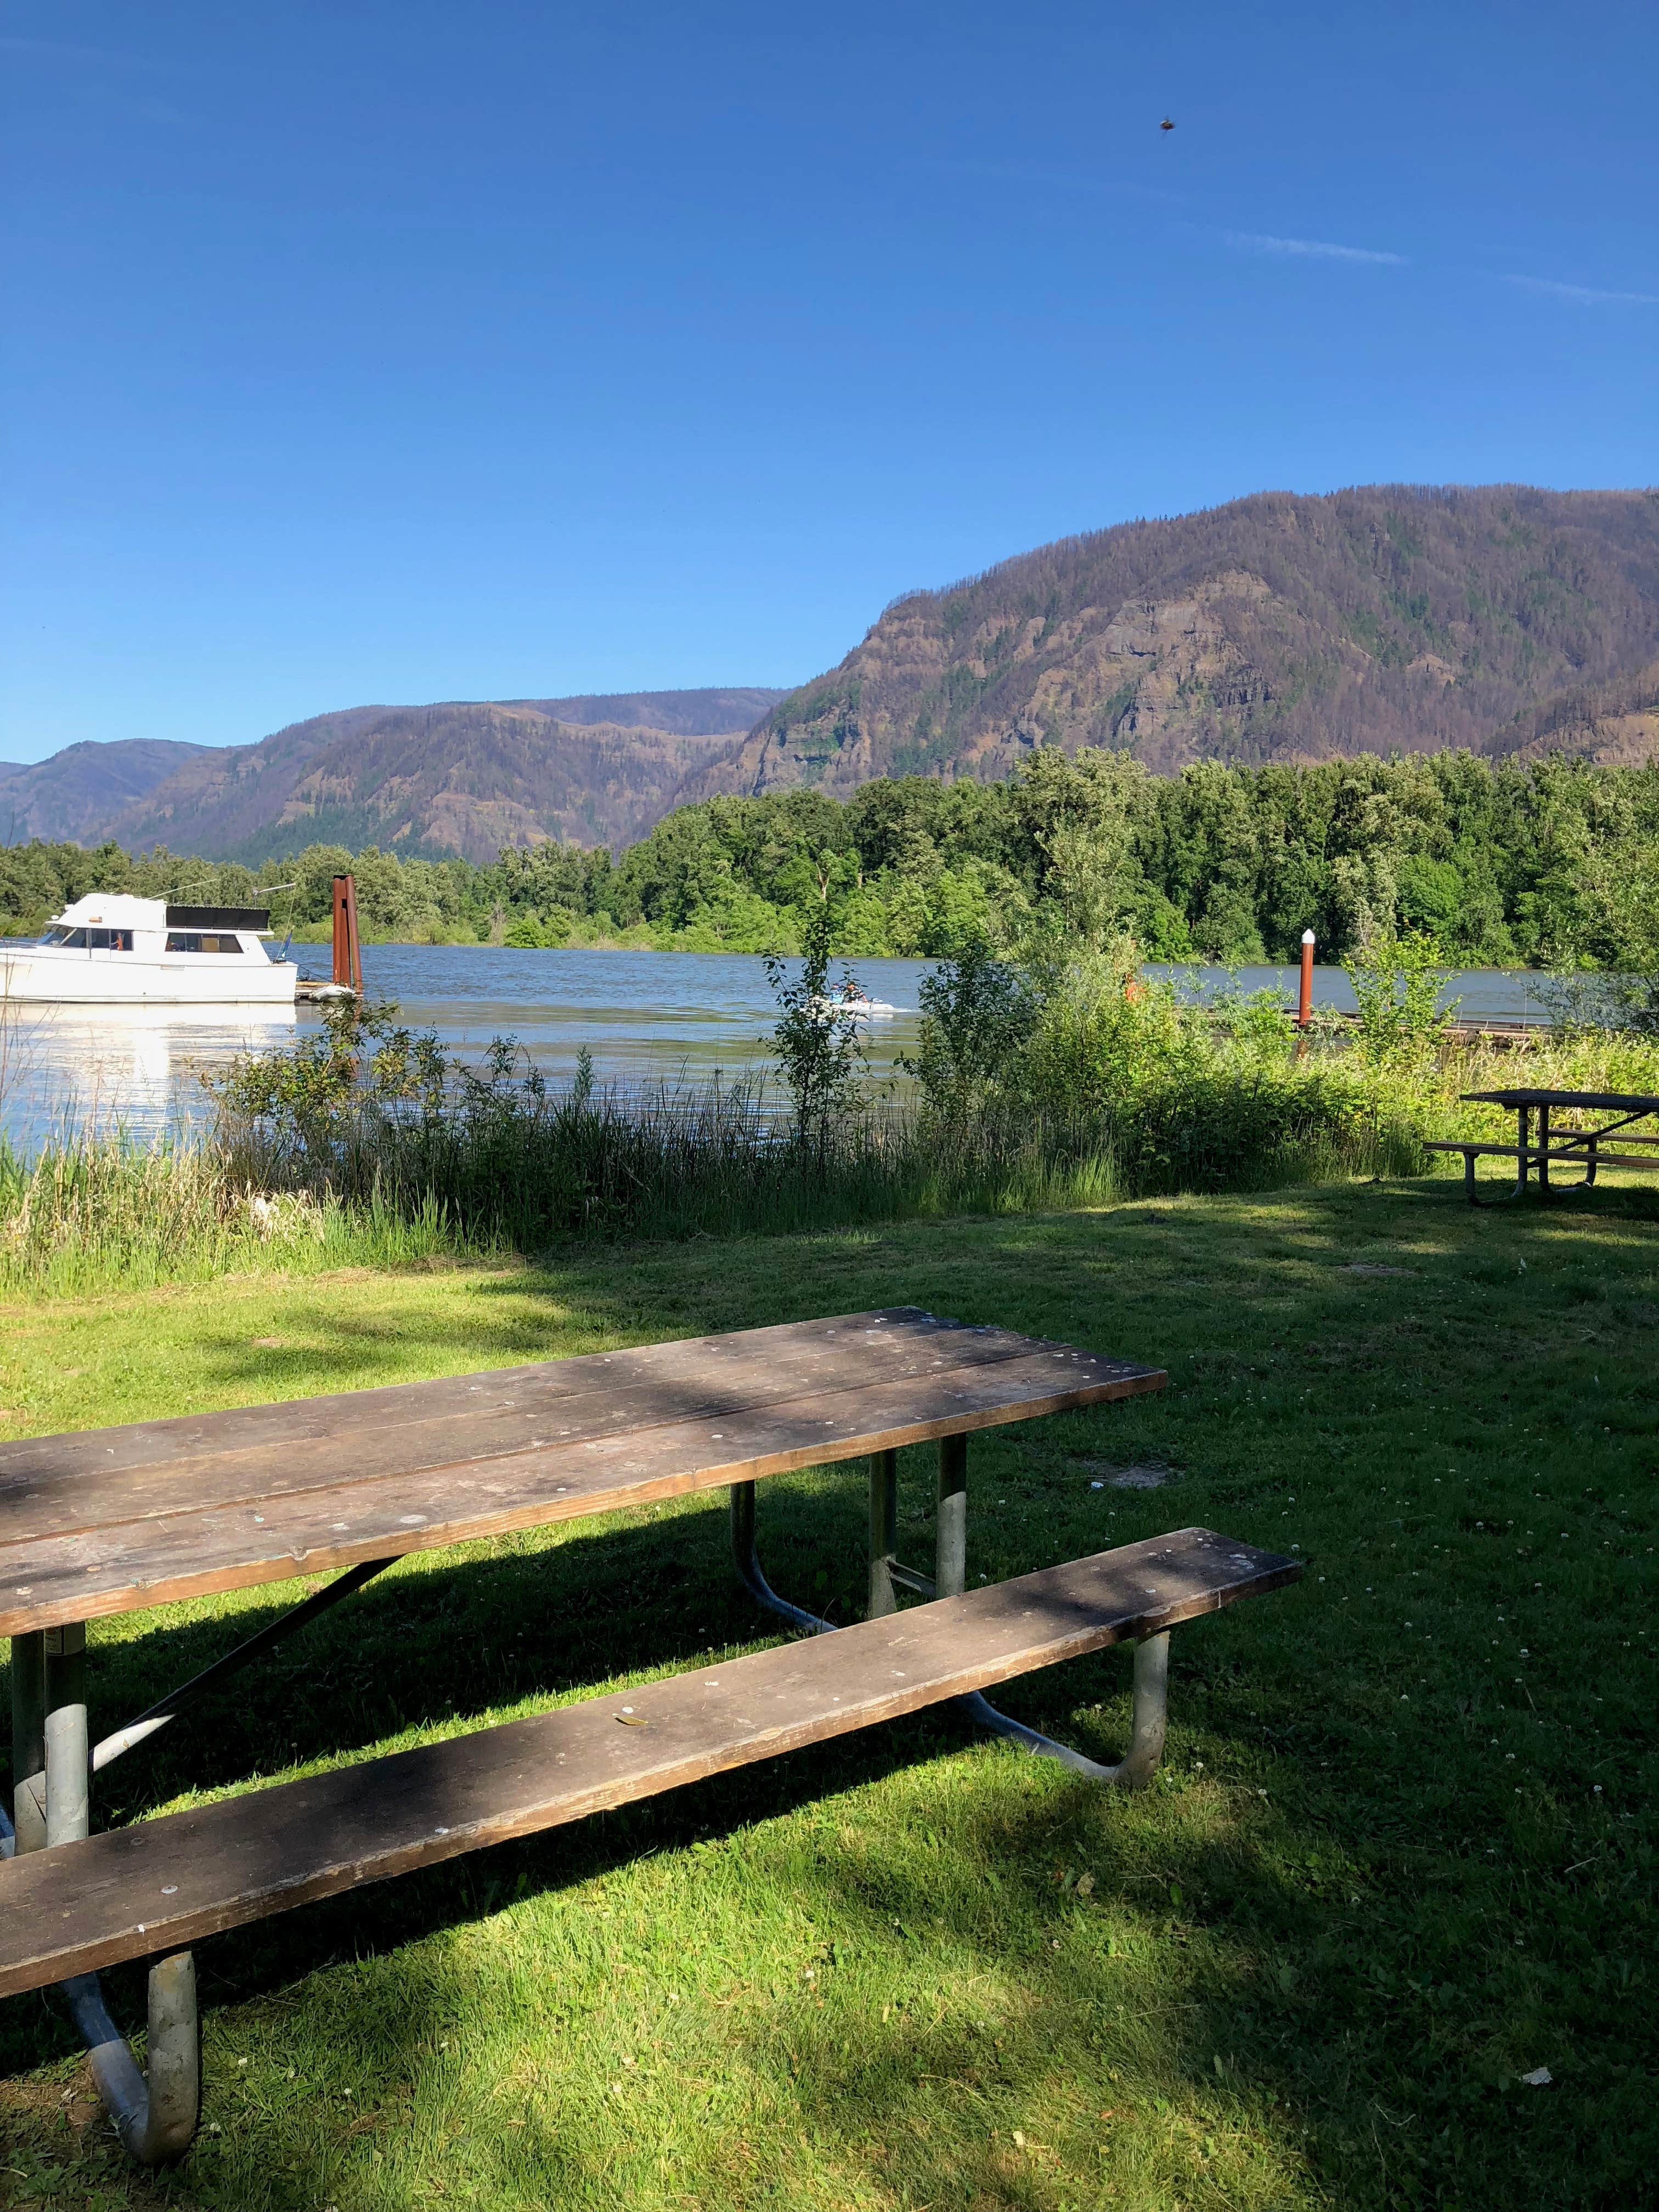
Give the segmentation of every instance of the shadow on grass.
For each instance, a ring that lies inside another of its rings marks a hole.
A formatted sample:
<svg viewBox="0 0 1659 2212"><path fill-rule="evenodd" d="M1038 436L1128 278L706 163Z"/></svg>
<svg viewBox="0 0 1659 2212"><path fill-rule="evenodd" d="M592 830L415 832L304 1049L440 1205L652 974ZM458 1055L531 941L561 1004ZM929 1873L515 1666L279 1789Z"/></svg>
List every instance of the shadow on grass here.
<svg viewBox="0 0 1659 2212"><path fill-rule="evenodd" d="M1560 1960L1528 1984L1505 1928L1510 1892L1475 1853L1500 1837L1531 1892L1585 1855L1567 1817L1523 1815L1486 1739L1520 1697L1493 1686L1486 1613L1534 1588L1532 1554L1474 1535L1493 1509L1518 1516L1553 1453L1577 1485L1616 1448L1644 1445L1637 1340L1650 1294L1644 1190L1471 1212L1457 1184L1432 1182L991 1223L801 1239L782 1268L777 1245L573 1253L484 1285L468 1364L536 1355L543 1298L636 1338L908 1301L1171 1364L1170 1397L988 1438L975 1452L978 1564L1004 1573L1197 1519L1270 1546L1285 1541L1286 1486L1315 1502L1304 1530L1333 1577L1176 1636L1175 1774L1139 1801L1106 1799L1001 1747L977 1752L947 1715L921 1717L219 1938L199 1954L208 2003L310 2017L308 2075L325 2078L334 2039L420 2103L433 2096L441 2027L515 2002L511 1977L461 1954L471 1938L511 1951L511 1902L548 1901L586 1987L643 1959L642 2021L672 1974L682 1918L633 1934L596 1966L574 1887L677 1864L734 1916L799 1912L852 1933L855 1963L823 1962L823 2005L805 1989L706 2014L700 2066L742 2079L749 2106L689 2130L583 2103L604 2089L581 2051L552 2119L527 2099L523 2128L468 2142L486 2203L787 2200L787 2141L900 2201L1060 2210L1106 2136L1121 2202L1385 2206L1628 2203L1647 2126L1635 2076L1571 2106L1515 2091L1510 2011L1561 2032L1589 1982L1574 1946L1607 1947L1626 1908L1565 1920ZM130 1812L182 1790L346 1751L403 1728L681 1664L766 1632L728 1574L720 1493L708 1502L455 1561L439 1554L374 1586L161 1747L142 1784L112 1770ZM863 1486L850 1470L762 1486L765 1555L781 1589L852 1618L860 1600ZM112 1724L277 1610L263 1601L101 1650ZM1127 1714L1123 1659L1107 1656L1027 1680L1003 1700L1037 1723L1109 1757ZM1422 1620L1432 1551L1459 1541L1455 1608L1434 1620L1448 1703L1406 1724L1401 1631ZM1185 1474L1172 1491L1119 1498L1110 1528L1074 1471L1085 1441L1128 1455L1155 1449ZM263 2202L312 2207L341 2187L351 2118L325 2150L276 2118L259 2139L295 2154ZM7 2063L31 2064L68 2046L44 2006L7 2008ZM836 2009L864 1949L895 1994ZM1486 1487L1442 1499L1432 1487L1452 1456ZM210 2191L228 2154L204 2144L186 2176ZM1616 1403L1591 1396L1617 1358L1637 1381ZM1189 1767L1193 1746L1231 1781L1213 1802ZM290 1998L297 1978L339 1960L359 1966ZM1605 1617L1612 1585L1587 1582L1571 1607ZM756 2158L741 2190L709 2162ZM137 1974L116 1978L125 2018L136 2017Z"/></svg>

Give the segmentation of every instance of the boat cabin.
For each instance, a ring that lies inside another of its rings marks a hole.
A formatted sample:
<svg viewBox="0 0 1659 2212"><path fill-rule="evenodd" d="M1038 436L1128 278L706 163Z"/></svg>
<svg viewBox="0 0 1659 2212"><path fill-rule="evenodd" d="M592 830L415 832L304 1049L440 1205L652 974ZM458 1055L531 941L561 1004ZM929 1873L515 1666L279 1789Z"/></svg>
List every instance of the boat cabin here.
<svg viewBox="0 0 1659 2212"><path fill-rule="evenodd" d="M270 957L263 941L270 933L268 908L176 903L126 894L94 892L67 905L32 948L0 954L0 997L40 1002L125 1001L293 1002L296 971L292 963Z"/></svg>

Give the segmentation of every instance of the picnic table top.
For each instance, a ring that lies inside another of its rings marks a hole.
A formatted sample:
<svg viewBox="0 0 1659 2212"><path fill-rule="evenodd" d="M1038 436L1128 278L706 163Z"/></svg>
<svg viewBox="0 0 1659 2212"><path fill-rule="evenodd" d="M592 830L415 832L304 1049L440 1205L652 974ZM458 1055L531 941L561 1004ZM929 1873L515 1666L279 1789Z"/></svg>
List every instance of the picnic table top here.
<svg viewBox="0 0 1659 2212"><path fill-rule="evenodd" d="M1494 1103L1507 1108L1517 1109L1525 1106L1575 1107L1601 1110L1618 1110L1631 1114L1647 1113L1659 1114L1659 1096L1528 1088L1522 1087L1462 1095L1466 1102Z"/></svg>
<svg viewBox="0 0 1659 2212"><path fill-rule="evenodd" d="M1055 1343L898 1307L363 1391L24 1440L0 1448L0 1636L389 1558L1162 1389L1164 1371Z"/></svg>

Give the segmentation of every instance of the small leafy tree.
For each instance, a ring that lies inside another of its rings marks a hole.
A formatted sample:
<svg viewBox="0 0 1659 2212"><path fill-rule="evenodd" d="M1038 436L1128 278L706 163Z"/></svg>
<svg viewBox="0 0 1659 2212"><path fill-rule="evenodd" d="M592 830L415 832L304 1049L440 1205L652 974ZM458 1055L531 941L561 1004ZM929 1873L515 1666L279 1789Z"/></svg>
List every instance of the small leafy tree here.
<svg viewBox="0 0 1659 2212"><path fill-rule="evenodd" d="M793 1103L797 1139L824 1161L834 1129L856 1109L867 1061L859 1032L859 1006L850 974L845 970L839 989L831 987L829 973L834 926L827 901L809 906L802 921L802 970L793 981L784 959L775 952L765 956L766 970L780 1012L771 1036Z"/></svg>
<svg viewBox="0 0 1659 2212"><path fill-rule="evenodd" d="M1448 977L1432 939L1416 933L1399 936L1377 931L1343 965L1357 1000L1359 1055L1369 1067L1404 1072L1425 1063L1447 1033L1461 1000L1440 1006L1440 994Z"/></svg>
<svg viewBox="0 0 1659 2212"><path fill-rule="evenodd" d="M1019 1054L1038 1021L1041 1000L1029 979L1010 962L996 956L984 936L976 934L921 982L919 996L922 1017L917 1054L902 1059L899 1064L916 1079L928 1110L944 1121L961 1123L991 1095L1009 1083Z"/></svg>
<svg viewBox="0 0 1659 2212"><path fill-rule="evenodd" d="M240 1054L221 1073L204 1077L204 1085L222 1111L235 1120L264 1124L281 1142L325 1165L349 1124L366 1105L399 1107L428 1121L441 1116L451 1070L434 1033L414 1031L397 1023L392 1002L342 1000L325 1003L320 1033L301 1040L287 1052Z"/></svg>

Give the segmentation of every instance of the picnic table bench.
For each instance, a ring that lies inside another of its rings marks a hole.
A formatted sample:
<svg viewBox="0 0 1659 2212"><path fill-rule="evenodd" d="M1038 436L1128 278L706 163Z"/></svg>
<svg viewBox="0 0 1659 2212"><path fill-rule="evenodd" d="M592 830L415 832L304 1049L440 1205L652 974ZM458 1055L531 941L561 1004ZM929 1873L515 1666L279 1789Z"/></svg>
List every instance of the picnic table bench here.
<svg viewBox="0 0 1659 2212"><path fill-rule="evenodd" d="M1195 1528L966 1591L966 1438L975 1430L1162 1389L1163 1371L904 1307L301 1401L29 1440L0 1449L0 1632L11 1637L14 1788L0 1886L0 1996L59 1984L88 2048L95 2081L129 2150L148 2163L181 2154L199 2118L199 2025L190 1946L204 1936L348 1889L945 1702L1018 1744L1110 1786L1144 1784L1164 1746L1170 1627L1298 1577L1300 1564ZM92 1835L88 1781L230 1675L407 1553L719 1486L729 1486L734 1564L757 1601L809 1638L525 1719ZM88 1620L337 1568L338 1577L123 1727L94 1740L88 1730L85 1628ZM841 1628L771 1589L756 1553L756 1482L771 1474L868 1456L870 1487L869 1618ZM1130 1746L1119 1765L1103 1766L999 1713L982 1696L994 1684L1121 1641L1135 1646ZM896 1450L939 1443L935 1559L927 1576L895 1556ZM162 1954L149 1974L147 2080L104 2006L99 1970ZM933 1601L900 1611L902 1590Z"/></svg>
<svg viewBox="0 0 1659 2212"><path fill-rule="evenodd" d="M1517 1137L1515 1145L1477 1139L1431 1140L1426 1150L1462 1152L1464 1161L1466 1194L1471 1205L1502 1203L1477 1196L1475 1160L1480 1156L1498 1156L1516 1161L1516 1182L1509 1197L1522 1197L1534 1172L1540 1194L1549 1194L1553 1165L1581 1165L1583 1174L1566 1188L1592 1188L1600 1165L1611 1164L1651 1170L1659 1164L1659 1134L1634 1132L1632 1124L1659 1116L1659 1096L1528 1088L1512 1088L1462 1096L1464 1103L1491 1103L1517 1113ZM1593 1128L1552 1127L1552 1114L1561 1110L1610 1113L1615 1117ZM1602 1143L1611 1136L1621 1146L1650 1148L1641 1153L1604 1151Z"/></svg>

